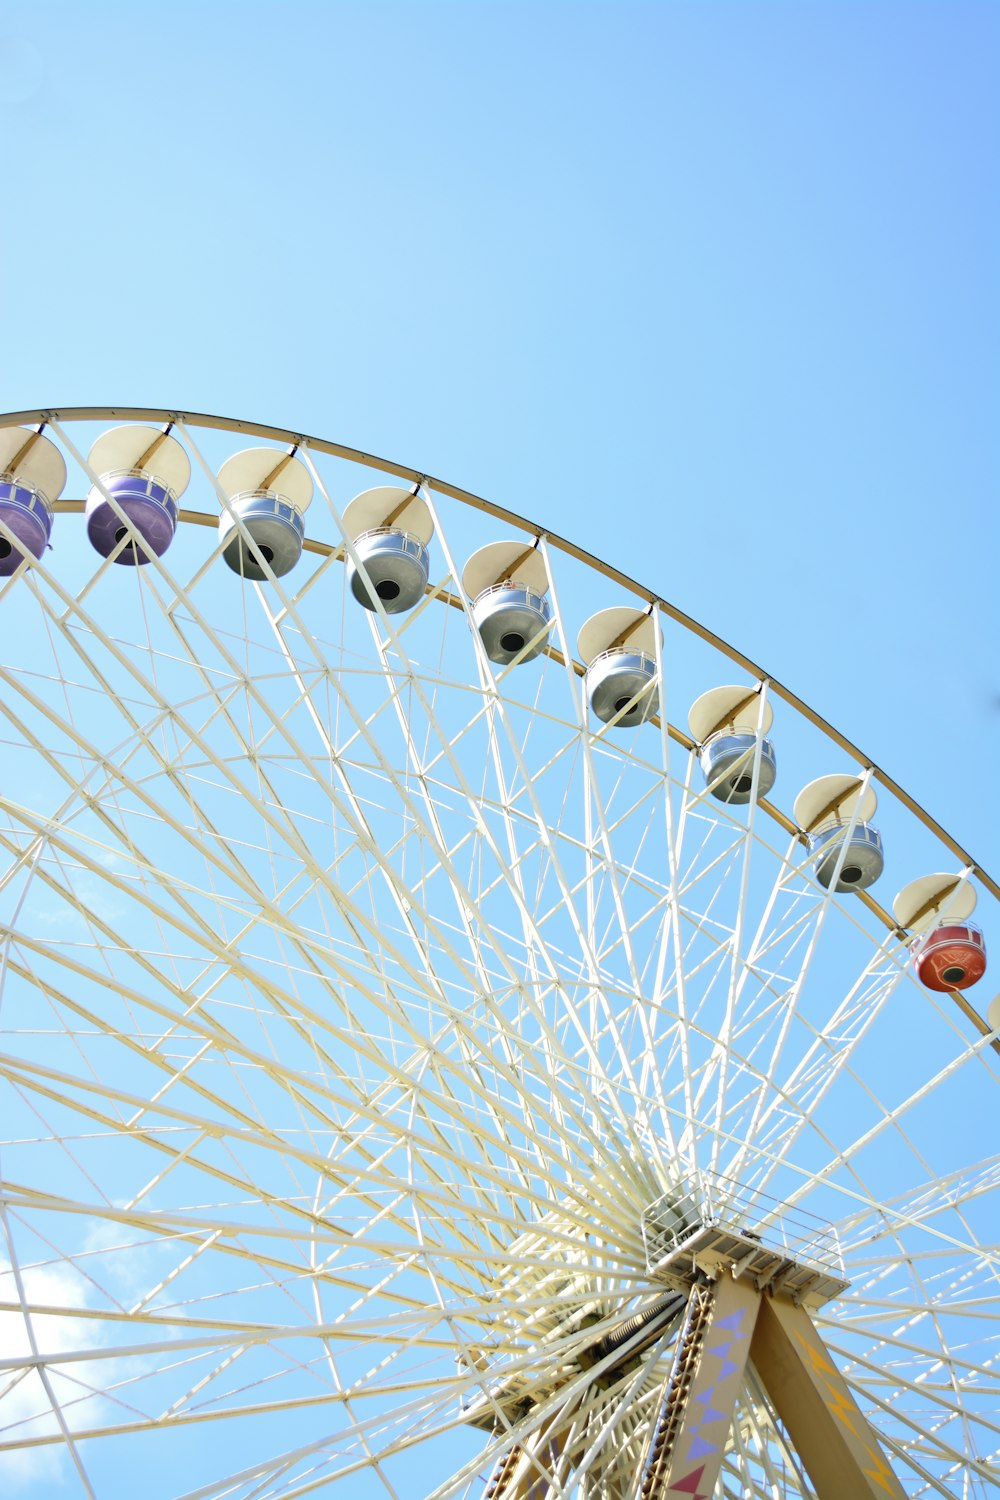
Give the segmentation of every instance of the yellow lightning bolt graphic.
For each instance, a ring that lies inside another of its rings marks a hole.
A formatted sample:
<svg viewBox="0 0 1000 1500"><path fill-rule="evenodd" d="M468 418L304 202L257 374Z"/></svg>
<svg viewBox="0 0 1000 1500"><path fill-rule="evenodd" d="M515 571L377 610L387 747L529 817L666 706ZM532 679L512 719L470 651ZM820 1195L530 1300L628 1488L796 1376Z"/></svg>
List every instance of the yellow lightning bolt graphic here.
<svg viewBox="0 0 1000 1500"><path fill-rule="evenodd" d="M869 1446L867 1450L873 1461L873 1467L862 1471L872 1479L873 1483L890 1495L894 1495L896 1491L891 1481L892 1477L892 1472L880 1451Z"/></svg>
<svg viewBox="0 0 1000 1500"><path fill-rule="evenodd" d="M829 1393L828 1407L840 1423L845 1426L857 1437L861 1436L855 1424L854 1418L855 1410L852 1400L848 1395L828 1381L823 1381Z"/></svg>
<svg viewBox="0 0 1000 1500"><path fill-rule="evenodd" d="M834 1371L834 1366L821 1350L795 1329L793 1336L816 1373Z"/></svg>

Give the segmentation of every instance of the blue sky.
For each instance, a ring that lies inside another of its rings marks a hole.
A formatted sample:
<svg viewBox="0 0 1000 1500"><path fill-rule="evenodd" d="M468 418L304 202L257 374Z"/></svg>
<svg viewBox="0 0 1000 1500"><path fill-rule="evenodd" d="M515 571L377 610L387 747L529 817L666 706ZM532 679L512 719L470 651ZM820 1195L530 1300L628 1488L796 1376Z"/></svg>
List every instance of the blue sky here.
<svg viewBox="0 0 1000 1500"><path fill-rule="evenodd" d="M998 815L985 799L1000 745L996 591L1000 295L996 88L1000 11L990 3L333 4L77 5L40 2L0 10L5 106L7 228L0 251L7 336L0 407L159 403L283 423L417 465L570 535L711 625L815 705L930 808L984 865L996 867Z"/></svg>
<svg viewBox="0 0 1000 1500"><path fill-rule="evenodd" d="M993 874L1000 874L1000 817L993 788L1000 752L997 411L1000 400L1000 6L966 0L663 1L657 4L492 0L130 4L0 3L0 99L3 103L6 215L0 250L5 335L0 410L153 404L282 424L408 463L515 510L598 554L726 637L825 715L926 806ZM790 810L798 786L783 750L778 707L779 803ZM939 1144L968 1130L957 1096ZM889 1061L900 1044L897 1024L875 1039ZM834 754L804 775L850 768ZM897 1063L894 1087L922 1057ZM877 891L888 905L899 878Z"/></svg>

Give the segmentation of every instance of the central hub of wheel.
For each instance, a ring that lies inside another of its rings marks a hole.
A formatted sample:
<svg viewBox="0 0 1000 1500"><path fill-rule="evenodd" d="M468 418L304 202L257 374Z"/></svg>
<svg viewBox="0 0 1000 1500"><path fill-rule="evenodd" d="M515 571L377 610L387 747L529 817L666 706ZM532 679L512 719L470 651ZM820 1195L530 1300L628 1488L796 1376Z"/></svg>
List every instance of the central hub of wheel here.
<svg viewBox="0 0 1000 1500"><path fill-rule="evenodd" d="M468 1422L488 1430L513 1421L585 1371L598 1383L611 1384L671 1328L684 1304L685 1294L655 1285L639 1264L626 1265L611 1243L560 1211L552 1211L512 1242L495 1288L497 1337L492 1346L471 1350L464 1363L480 1375L478 1390L463 1406Z"/></svg>
<svg viewBox="0 0 1000 1500"><path fill-rule="evenodd" d="M595 1229L582 1228L579 1216L553 1209L511 1243L496 1285L496 1338L492 1345L470 1350L464 1363L478 1374L478 1388L463 1406L469 1423L488 1429L513 1421L586 1371L599 1384L612 1384L675 1326L693 1286L727 1275L744 1279L755 1288L813 1310L841 1294L849 1286L833 1227L810 1214L718 1174L703 1174L650 1201L639 1217L646 1266L628 1268L626 1255Z"/></svg>

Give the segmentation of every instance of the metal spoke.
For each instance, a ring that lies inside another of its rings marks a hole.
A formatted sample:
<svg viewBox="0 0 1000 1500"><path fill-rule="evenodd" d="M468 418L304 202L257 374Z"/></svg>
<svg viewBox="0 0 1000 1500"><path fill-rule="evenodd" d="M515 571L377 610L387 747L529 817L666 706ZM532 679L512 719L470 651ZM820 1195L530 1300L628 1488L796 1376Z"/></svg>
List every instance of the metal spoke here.
<svg viewBox="0 0 1000 1500"><path fill-rule="evenodd" d="M1000 889L915 803L783 685L674 608L562 539L437 479L316 438L182 413L93 411L15 417L46 430L71 474L57 514L59 546L0 579L6 630L0 670L0 1218L0 1465L49 1462L54 1481L111 1500L140 1452L150 1500L284 1500L318 1493L444 1500L633 1500L663 1404L691 1279L734 1275L778 1303L798 1276L813 1328L905 1494L985 1500L1000 1450L999 1161L974 1124L995 1117L999 1042L979 991L931 994L915 977L911 940L878 897L823 888L785 780L759 801L767 707L780 757L820 775L847 762L883 799L887 850L903 878L955 869L954 891L975 890L988 938L995 933ZM135 566L130 518L85 455L99 427L151 421L189 454L194 478L171 549ZM219 470L247 440L268 444L276 474L297 463L315 495L300 563L287 575L262 551L260 581L230 568L215 526L226 515L244 545L259 544ZM749 1362L739 1386L712 1500L812 1498L817 1490L764 1378ZM426 589L406 612L372 586L362 604L347 581L364 563L346 499L371 486L399 486L388 508L420 499L433 526ZM642 725L597 720L574 642L586 616L621 603L651 631L657 712ZM509 661L492 661L463 585L463 558L506 534L542 577L551 621ZM738 679L756 713L748 805L723 802L683 724L695 693ZM89 551L80 514L89 489L108 496L124 526L108 558ZM739 1250L673 1250L724 1234ZM18 543L0 494L0 543Z"/></svg>

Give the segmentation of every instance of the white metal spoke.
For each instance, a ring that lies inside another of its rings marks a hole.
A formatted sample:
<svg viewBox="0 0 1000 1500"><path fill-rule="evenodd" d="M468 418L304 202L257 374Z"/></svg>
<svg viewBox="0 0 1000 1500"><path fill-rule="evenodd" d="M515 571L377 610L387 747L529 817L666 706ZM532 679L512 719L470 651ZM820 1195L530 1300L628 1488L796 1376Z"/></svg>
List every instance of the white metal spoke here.
<svg viewBox="0 0 1000 1500"><path fill-rule="evenodd" d="M887 885L862 898L821 888L786 776L758 803L766 706L774 709L777 758L825 773L847 763L878 792L892 874L956 869L951 905L974 889L989 940L997 932L997 885L924 814L789 691L673 608L558 538L438 480L305 436L162 412L194 470L184 516L168 553L133 567L129 513L84 454L110 412L59 414L46 429L70 467L69 496L101 491L124 528L107 559L90 553L76 497L61 504L58 549L0 579L6 645L0 655L0 1210L0 1484L21 1461L97 1500L115 1500L139 1453L151 1500L285 1500L313 1494L480 1500L498 1464L520 1465L546 1500L633 1500L680 1318L648 1256L643 1214L735 1214L753 1242L792 1213L815 1214L844 1260L845 1289L811 1315L908 1495L985 1500L1000 1450L1000 1260L996 1242L1000 1163L981 1133L996 1111L998 1048L984 991L932 994L916 981L908 932L893 929ZM247 434L310 478L316 495L301 562L287 575L262 553L262 582L229 568L215 521L223 513L244 545L259 547L249 519L217 475ZM362 552L346 499L375 484L424 503L434 528L425 593L397 614L373 585L365 608L346 583ZM616 602L651 620L657 714L636 727L595 717L573 643L586 616ZM464 558L507 535L543 570L552 619L511 661L490 661L462 586ZM814 1491L762 1384L748 1367L713 1500L777 1500ZM683 725L696 693L739 680L755 708L749 807L720 800ZM621 1341L662 1297L670 1304L649 1340L624 1356ZM0 543L17 545L8 503L0 493Z"/></svg>

